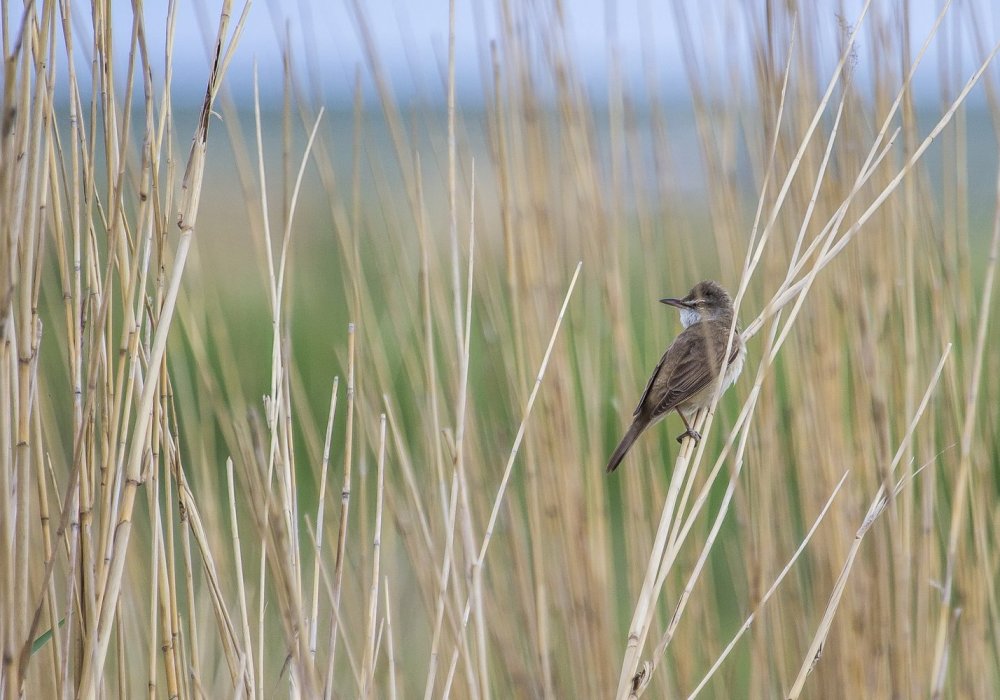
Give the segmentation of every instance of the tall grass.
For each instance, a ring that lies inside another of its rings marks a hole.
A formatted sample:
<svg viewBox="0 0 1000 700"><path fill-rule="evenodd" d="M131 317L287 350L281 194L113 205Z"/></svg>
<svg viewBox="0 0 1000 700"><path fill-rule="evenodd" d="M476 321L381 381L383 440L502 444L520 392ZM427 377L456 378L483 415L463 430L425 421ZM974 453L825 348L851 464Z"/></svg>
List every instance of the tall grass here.
<svg viewBox="0 0 1000 700"><path fill-rule="evenodd" d="M195 127L173 107L174 3L167 9L165 76L146 47L152 23L140 12L131 27L110 27L107 6L95 2L89 24L71 22L69 2L3 9L4 84L0 228L0 691L6 697L229 697L677 697L994 697L1000 688L1000 620L997 608L1000 371L994 281L1000 234L995 42L977 5L945 6L933 26L911 28L909 4L869 3L846 21L814 6L696 12L682 1L672 5L691 101L683 107L663 97L649 33L654 7L639 3L647 61L638 83L620 69L618 38L609 30L607 93L594 91L575 67L560 6L497 3L497 35L481 48L482 112L456 98L455 5L441 90L444 107L398 104L361 2L350 5L366 55L349 114L322 107L319 74L294 70L302 58L289 46L282 103L241 112L222 86L250 8L222 7ZM654 301L705 278L716 278L734 293L751 352L743 378L697 425L705 439L676 446L677 425L650 430L611 478L602 470L649 372L679 324ZM940 56L939 102L918 106L911 83L932 51ZM112 42L129 44L128 65L115 64ZM369 81L380 97L376 112L361 99Z"/></svg>

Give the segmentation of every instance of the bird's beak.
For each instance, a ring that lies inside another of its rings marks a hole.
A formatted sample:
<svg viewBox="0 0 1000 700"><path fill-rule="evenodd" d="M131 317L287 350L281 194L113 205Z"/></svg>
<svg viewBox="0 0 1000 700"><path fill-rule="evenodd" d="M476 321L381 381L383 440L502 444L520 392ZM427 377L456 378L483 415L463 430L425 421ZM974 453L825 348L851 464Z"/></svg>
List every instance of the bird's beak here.
<svg viewBox="0 0 1000 700"><path fill-rule="evenodd" d="M675 298L665 298L659 300L661 303L675 307L679 309L690 309L691 305L683 300Z"/></svg>

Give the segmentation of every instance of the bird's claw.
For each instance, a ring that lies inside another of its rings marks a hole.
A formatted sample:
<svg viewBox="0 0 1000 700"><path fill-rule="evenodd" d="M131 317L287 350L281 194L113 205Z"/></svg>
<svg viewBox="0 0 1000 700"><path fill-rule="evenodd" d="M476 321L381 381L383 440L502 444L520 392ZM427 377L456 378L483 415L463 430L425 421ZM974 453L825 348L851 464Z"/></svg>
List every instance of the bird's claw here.
<svg viewBox="0 0 1000 700"><path fill-rule="evenodd" d="M693 439L696 445L700 441L702 437L700 433L691 429L687 429L683 434L679 435L676 439L678 443L682 443L685 437L690 437Z"/></svg>

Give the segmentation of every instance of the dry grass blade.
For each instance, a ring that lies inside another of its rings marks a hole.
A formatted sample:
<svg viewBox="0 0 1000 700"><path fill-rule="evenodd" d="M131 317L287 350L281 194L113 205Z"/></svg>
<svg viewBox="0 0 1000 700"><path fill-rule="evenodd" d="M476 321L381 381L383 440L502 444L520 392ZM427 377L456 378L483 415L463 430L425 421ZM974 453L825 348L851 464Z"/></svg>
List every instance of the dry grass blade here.
<svg viewBox="0 0 1000 700"><path fill-rule="evenodd" d="M512 473L514 462L525 434L526 428L560 328L582 268L582 261L576 266L561 307L554 324L553 329L525 407L522 419L516 435L499 485L485 533L476 560L472 563L473 577L483 566L485 557L499 515L499 511ZM465 604L461 621L461 631L463 638L470 614L473 594L470 592ZM459 651L458 644L452 655L444 696L448 696Z"/></svg>
<svg viewBox="0 0 1000 700"><path fill-rule="evenodd" d="M764 607L773 595L806 547L825 516L848 476L849 472L845 473L800 544L760 601L744 622L701 681L690 694L689 699L697 696L709 681L729 655L736 644L749 629ZM663 655L659 645L653 659L657 660Z"/></svg>
<svg viewBox="0 0 1000 700"><path fill-rule="evenodd" d="M942 604L938 621L933 668L934 678L932 688L936 697L943 693L946 672L948 628L955 613L951 611L955 570L956 552L965 520L968 483L972 466L972 448L982 381L982 375L997 262L1000 255L1000 170L997 174L997 196L992 235L979 307L976 341L964 410L965 414L960 446L960 460L957 485L953 496L952 515L949 532L945 576L942 586Z"/></svg>
<svg viewBox="0 0 1000 700"><path fill-rule="evenodd" d="M114 612L117 608L126 553L130 536L135 495L141 478L141 462L148 450L147 439L153 403L158 387L157 381L148 380L143 387L135 413L137 418L126 465L120 519L115 529L114 546L106 582L102 593L98 625L86 648L80 686L86 696L95 693L96 676L103 665L111 635ZM196 220L204 172L209 122L213 101L222 77L217 63L209 78L205 98L181 187L182 197L178 223L181 233L171 277L159 313L159 321L153 340L147 367L159 368L166 349L166 343ZM221 13L215 52L217 59L221 55L227 30L229 6L227 1Z"/></svg>
<svg viewBox="0 0 1000 700"><path fill-rule="evenodd" d="M866 516L857 531L840 574L834 586L827 608L810 645L801 667L787 696L790 700L800 696L807 677L819 661L825 641L830 633L833 619L845 590L850 574L864 537L889 503L908 482L905 478L887 493L884 485L880 487L869 507ZM893 474L923 414L951 351L950 342L944 350L919 406L886 473Z"/></svg>
<svg viewBox="0 0 1000 700"><path fill-rule="evenodd" d="M238 594L243 641L245 653L241 654L240 669L246 672L245 682L247 691L250 697L257 697L257 692L252 665L249 661L251 657L249 652L252 648L252 640L250 633L246 588L243 574L244 562L240 541L236 505L236 492L233 479L233 464L231 459L227 459L226 466L227 483L230 495L229 503L232 533L233 552L236 563Z"/></svg>
<svg viewBox="0 0 1000 700"><path fill-rule="evenodd" d="M385 458L386 416L382 414L380 418L376 500L375 529L373 545L373 557L369 604L367 612L367 642L363 664L364 681L360 695L364 698L372 696L375 691L374 684L375 668L377 660L376 627L380 578L380 565Z"/></svg>
<svg viewBox="0 0 1000 700"><path fill-rule="evenodd" d="M333 672L338 629L340 625L340 603L346 547L351 488L353 431L355 387L355 327L352 322L348 327L348 359L346 399L347 403L346 429L343 485L341 491L341 505L334 575L333 604L329 659L324 686L327 699L332 695L334 686Z"/></svg>
<svg viewBox="0 0 1000 700"><path fill-rule="evenodd" d="M322 561L322 540L324 531L326 490L332 434L337 402L339 382L339 377L335 377L332 385L329 414L324 442L322 464L320 469L321 475L316 522L315 558L312 594L310 642L310 650L314 657L316 653L318 626L319 578L320 568L317 563Z"/></svg>

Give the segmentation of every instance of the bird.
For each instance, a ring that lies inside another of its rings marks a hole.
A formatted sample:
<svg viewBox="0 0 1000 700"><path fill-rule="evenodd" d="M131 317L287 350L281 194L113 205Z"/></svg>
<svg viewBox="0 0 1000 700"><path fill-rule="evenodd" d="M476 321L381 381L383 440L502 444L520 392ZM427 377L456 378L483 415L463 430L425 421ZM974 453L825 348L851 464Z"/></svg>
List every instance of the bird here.
<svg viewBox="0 0 1000 700"><path fill-rule="evenodd" d="M698 410L708 408L714 396L721 375L721 394L733 384L741 372L746 358L746 349L739 324L735 326L731 348L724 373L722 363L734 317L733 300L722 286L710 279L696 284L684 298L660 298L661 303L677 308L684 329L669 346L657 364L633 413L633 421L609 459L605 472L610 473L617 468L634 442L647 428L663 419L672 411L677 411L687 430L676 438L679 443L689 436L697 443L702 436L690 426Z"/></svg>

